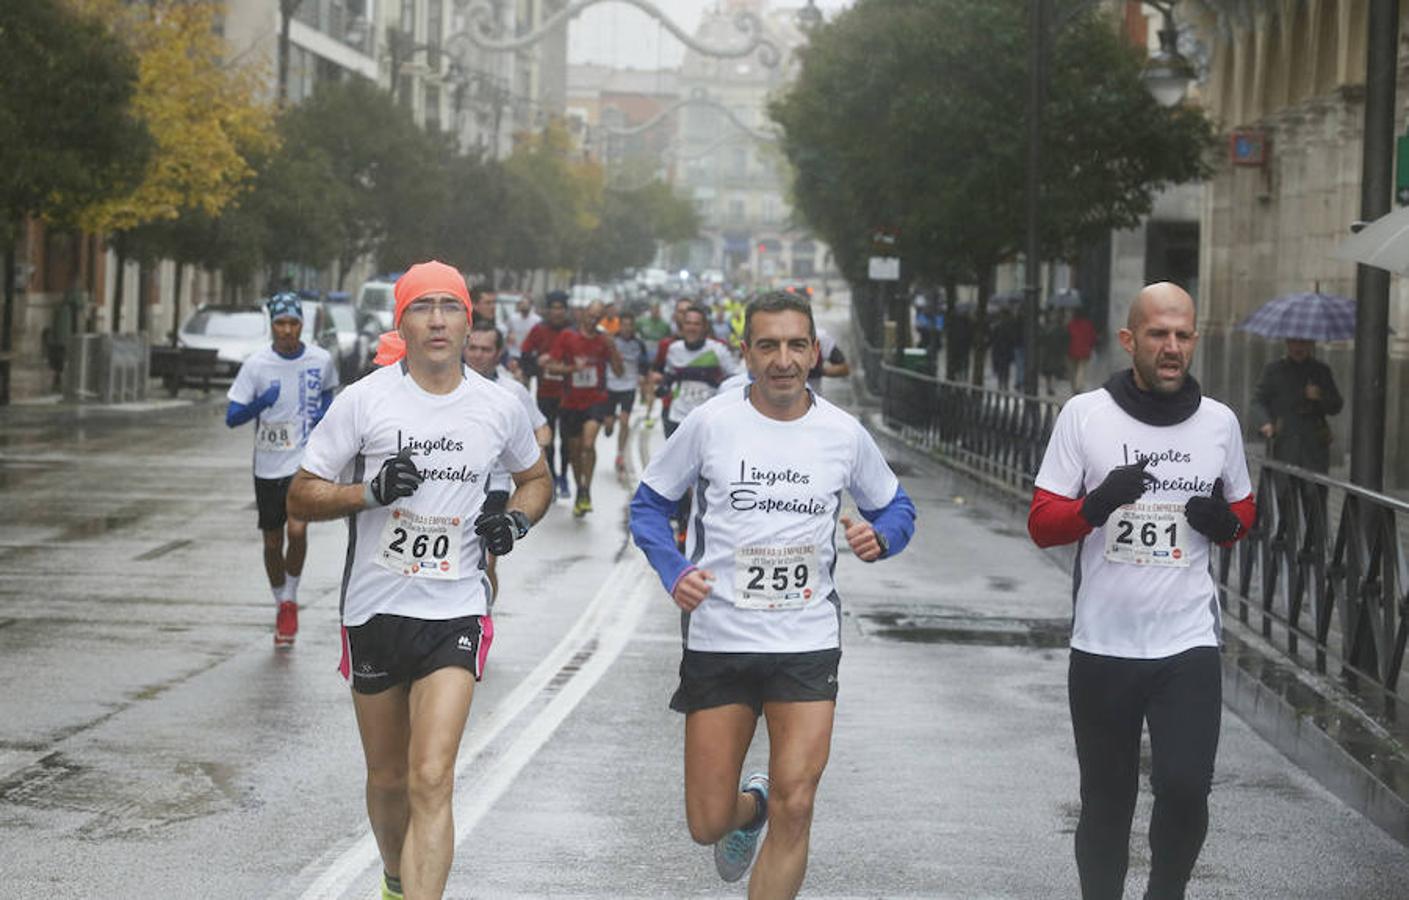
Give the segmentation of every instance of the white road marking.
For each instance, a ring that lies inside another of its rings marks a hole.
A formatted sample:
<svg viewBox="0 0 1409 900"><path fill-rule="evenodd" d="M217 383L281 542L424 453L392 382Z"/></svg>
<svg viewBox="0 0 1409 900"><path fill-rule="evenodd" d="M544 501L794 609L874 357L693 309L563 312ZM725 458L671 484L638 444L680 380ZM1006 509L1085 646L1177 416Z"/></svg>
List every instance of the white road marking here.
<svg viewBox="0 0 1409 900"><path fill-rule="evenodd" d="M630 639L650 599L659 593L656 581L638 554L632 552L615 565L579 619L569 627L563 640L497 706L471 727L456 764L456 782L519 714L538 698L564 667L589 643L596 641L595 653L567 682L560 692L527 724L511 746L485 769L474 792L456 790L455 811L457 845L463 840L534 755L610 667ZM304 869L296 881L315 878L300 896L302 900L330 900L343 897L371 868L379 866L379 854L373 837L369 831L325 866L322 858Z"/></svg>

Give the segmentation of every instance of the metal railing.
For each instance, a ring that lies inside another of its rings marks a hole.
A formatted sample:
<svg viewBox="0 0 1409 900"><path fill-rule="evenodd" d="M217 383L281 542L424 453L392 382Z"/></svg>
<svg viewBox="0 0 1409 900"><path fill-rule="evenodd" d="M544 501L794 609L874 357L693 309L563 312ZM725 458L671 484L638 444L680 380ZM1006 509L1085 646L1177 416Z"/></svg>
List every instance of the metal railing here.
<svg viewBox="0 0 1409 900"><path fill-rule="evenodd" d="M1256 473L1257 518L1249 534L1230 548L1220 548L1213 562L1222 610L1260 633L1271 645L1306 668L1338 677L1376 713L1394 716L1409 694L1401 679L1409 627L1409 503L1340 480L1272 460L1249 458ZM881 402L885 422L910 444L934 453L946 462L988 481L1026 501L1061 404L1057 401L949 381L889 364L886 352L868 343L859 327L852 334L864 367L865 388Z"/></svg>
<svg viewBox="0 0 1409 900"><path fill-rule="evenodd" d="M951 381L882 363L881 368L882 409L885 422L910 443L940 454L969 471L1023 493L1029 492L1060 408L1058 401Z"/></svg>
<svg viewBox="0 0 1409 900"><path fill-rule="evenodd" d="M1376 711L1394 714L1397 702L1409 699L1400 682L1409 627L1409 564L1400 525L1409 525L1409 503L1313 472L1270 460L1262 461L1257 481L1258 516L1247 538L1218 552L1215 569L1221 604L1284 653L1317 672L1337 674L1363 696L1374 696L1382 706Z"/></svg>

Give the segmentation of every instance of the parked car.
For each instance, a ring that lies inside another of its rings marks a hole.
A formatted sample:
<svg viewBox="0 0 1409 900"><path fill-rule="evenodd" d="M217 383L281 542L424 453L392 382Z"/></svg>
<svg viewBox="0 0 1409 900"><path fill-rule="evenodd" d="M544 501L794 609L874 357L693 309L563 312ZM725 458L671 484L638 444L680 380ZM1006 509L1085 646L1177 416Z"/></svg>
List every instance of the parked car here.
<svg viewBox="0 0 1409 900"><path fill-rule="evenodd" d="M363 284L359 290L356 305L358 312L376 320L378 331L388 331L392 329L395 303L394 294L394 283L389 281L373 280Z"/></svg>
<svg viewBox="0 0 1409 900"><path fill-rule="evenodd" d="M178 332L178 346L202 349L214 349L218 351L214 376L223 379L233 379L242 363L251 355L262 347L269 345L272 339L268 315L264 309L254 306L203 305L190 315Z"/></svg>
<svg viewBox="0 0 1409 900"><path fill-rule="evenodd" d="M335 356L341 383L346 384L356 379L371 358L375 339L368 331L360 327L357 314L350 302L328 302L325 307L331 317L337 338L337 352Z"/></svg>
<svg viewBox="0 0 1409 900"><path fill-rule="evenodd" d="M301 303L303 314L302 340L306 344L316 345L328 352L335 362L340 361L339 337L338 330L327 304L323 301L304 299Z"/></svg>

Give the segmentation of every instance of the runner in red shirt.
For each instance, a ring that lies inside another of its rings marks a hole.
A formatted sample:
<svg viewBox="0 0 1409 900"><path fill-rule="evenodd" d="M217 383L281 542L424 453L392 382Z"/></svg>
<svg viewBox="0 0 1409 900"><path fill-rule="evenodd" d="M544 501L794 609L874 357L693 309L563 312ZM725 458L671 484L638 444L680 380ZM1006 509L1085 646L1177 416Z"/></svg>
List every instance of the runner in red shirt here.
<svg viewBox="0 0 1409 900"><path fill-rule="evenodd" d="M564 499L568 497L567 473L569 457L566 439L562 443L559 454L555 456L553 443L558 421L563 390L563 376L548 369L550 351L558 336L569 327L566 291L552 291L546 297L546 315L544 320L533 326L523 340L520 350L520 364L526 377L537 375L536 401L539 408L546 418L549 429L549 441L544 450L552 474L557 496Z"/></svg>
<svg viewBox="0 0 1409 900"><path fill-rule="evenodd" d="M620 375L625 367L612 338L598 328L604 308L598 300L583 309L580 331L563 330L553 343L545 369L564 377L561 404L561 431L577 485L577 495L573 510L574 516L580 517L591 511L590 489L596 462L595 442L601 425L612 412L606 387L606 369L609 364L614 374Z"/></svg>

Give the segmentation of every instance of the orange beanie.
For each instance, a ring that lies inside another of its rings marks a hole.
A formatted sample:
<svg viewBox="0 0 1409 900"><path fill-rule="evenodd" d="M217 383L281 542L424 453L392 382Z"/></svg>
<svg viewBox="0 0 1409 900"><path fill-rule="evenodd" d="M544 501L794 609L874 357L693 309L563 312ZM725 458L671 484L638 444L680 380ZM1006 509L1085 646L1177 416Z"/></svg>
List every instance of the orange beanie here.
<svg viewBox="0 0 1409 900"><path fill-rule="evenodd" d="M381 333L373 361L375 365L384 366L397 362L405 355L405 343L397 330Z"/></svg>
<svg viewBox="0 0 1409 900"><path fill-rule="evenodd" d="M399 326L404 311L413 301L429 294L446 293L454 295L464 303L467 317L471 316L472 306L470 296L463 277L456 268L433 260L411 266L396 282L394 288L394 325ZM380 366L393 364L405 356L405 343L398 331L388 331L381 335L373 362Z"/></svg>
<svg viewBox="0 0 1409 900"><path fill-rule="evenodd" d="M404 311L411 302L429 294L446 293L454 295L464 303L467 315L471 314L472 304L464 278L455 267L433 260L413 265L396 282L394 288L395 303L393 325L399 326Z"/></svg>

